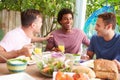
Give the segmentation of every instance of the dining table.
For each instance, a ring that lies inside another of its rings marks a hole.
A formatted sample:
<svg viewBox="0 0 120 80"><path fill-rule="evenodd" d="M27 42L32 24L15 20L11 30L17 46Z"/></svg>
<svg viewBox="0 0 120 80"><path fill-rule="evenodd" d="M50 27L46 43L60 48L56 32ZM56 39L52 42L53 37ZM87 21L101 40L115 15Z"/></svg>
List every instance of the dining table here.
<svg viewBox="0 0 120 80"><path fill-rule="evenodd" d="M39 72L39 69L38 69L36 64L31 64L33 65L28 65L25 71L25 72L36 80L53 80L53 78L49 77L47 77L43 75ZM8 71L6 63L0 63L0 76L1 76L12 74ZM119 77L120 79L120 74Z"/></svg>
<svg viewBox="0 0 120 80"><path fill-rule="evenodd" d="M36 63L34 64L27 65L26 70L24 72L26 73L36 80L53 80L53 78L51 77L47 77L41 74L38 68ZM8 69L7 67L7 63L0 63L0 76L2 76L11 74ZM119 74L119 80L120 80L120 72Z"/></svg>
<svg viewBox="0 0 120 80"><path fill-rule="evenodd" d="M52 78L44 76L41 74L40 75L39 69L38 69L36 64L31 64L33 65L28 65L25 71L25 72L36 80L52 80ZM7 67L7 64L5 63L0 63L0 76L1 76L12 74L8 71Z"/></svg>

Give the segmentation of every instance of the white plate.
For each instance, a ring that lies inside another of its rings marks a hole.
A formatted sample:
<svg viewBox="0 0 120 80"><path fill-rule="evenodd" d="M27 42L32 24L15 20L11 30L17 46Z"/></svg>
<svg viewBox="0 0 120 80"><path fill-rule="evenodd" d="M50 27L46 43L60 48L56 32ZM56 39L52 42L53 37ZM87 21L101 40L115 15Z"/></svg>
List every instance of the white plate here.
<svg viewBox="0 0 120 80"><path fill-rule="evenodd" d="M68 75L72 76L76 73L70 72L64 72L64 74L68 74ZM57 72L53 72L53 80L55 80L55 79ZM93 78L91 79L86 79L89 80L102 80L97 78Z"/></svg>
<svg viewBox="0 0 120 80"><path fill-rule="evenodd" d="M86 61L82 63L79 64L87 67L94 68L94 60L89 60L87 61Z"/></svg>
<svg viewBox="0 0 120 80"><path fill-rule="evenodd" d="M26 73L22 72L20 73L12 74L8 75L0 76L0 80L35 80L35 79Z"/></svg>

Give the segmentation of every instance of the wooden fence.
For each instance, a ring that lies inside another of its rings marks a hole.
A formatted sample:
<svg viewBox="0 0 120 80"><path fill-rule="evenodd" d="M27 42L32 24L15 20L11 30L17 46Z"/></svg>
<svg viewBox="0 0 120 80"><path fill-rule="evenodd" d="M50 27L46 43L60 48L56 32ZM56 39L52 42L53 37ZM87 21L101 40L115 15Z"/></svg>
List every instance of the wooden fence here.
<svg viewBox="0 0 120 80"><path fill-rule="evenodd" d="M0 12L0 30L1 28L4 32L5 33L12 29L21 25L20 14L20 12L15 11L3 10L1 11Z"/></svg>

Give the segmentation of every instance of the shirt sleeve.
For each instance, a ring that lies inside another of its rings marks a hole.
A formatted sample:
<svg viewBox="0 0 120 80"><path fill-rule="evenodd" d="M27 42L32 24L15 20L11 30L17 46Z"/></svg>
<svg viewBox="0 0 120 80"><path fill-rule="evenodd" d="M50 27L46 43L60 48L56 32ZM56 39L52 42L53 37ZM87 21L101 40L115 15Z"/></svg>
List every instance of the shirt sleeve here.
<svg viewBox="0 0 120 80"><path fill-rule="evenodd" d="M2 40L1 40L0 44L6 51L10 51L13 50L14 46L12 46L16 44L13 44L15 39L10 35L12 34L6 34Z"/></svg>

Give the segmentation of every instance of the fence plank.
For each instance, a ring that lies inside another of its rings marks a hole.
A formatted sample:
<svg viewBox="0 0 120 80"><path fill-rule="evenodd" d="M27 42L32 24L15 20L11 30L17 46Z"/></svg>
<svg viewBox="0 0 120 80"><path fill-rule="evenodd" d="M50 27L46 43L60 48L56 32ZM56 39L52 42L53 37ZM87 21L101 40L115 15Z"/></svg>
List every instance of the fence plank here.
<svg viewBox="0 0 120 80"><path fill-rule="evenodd" d="M15 23L16 27L19 26L21 26L21 19L20 12L16 11L15 18Z"/></svg>
<svg viewBox="0 0 120 80"><path fill-rule="evenodd" d="M8 19L8 15L9 11L5 10L3 10L2 13L2 27L5 33L8 31L9 27L8 21L9 23Z"/></svg>
<svg viewBox="0 0 120 80"><path fill-rule="evenodd" d="M15 24L15 11L10 11L9 14L9 30L11 30L16 27Z"/></svg>
<svg viewBox="0 0 120 80"><path fill-rule="evenodd" d="M0 10L0 29L2 29L2 25L1 27L2 23L2 12Z"/></svg>

